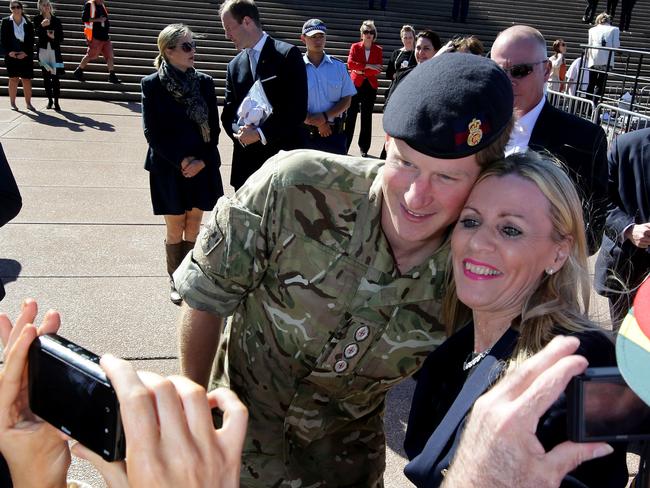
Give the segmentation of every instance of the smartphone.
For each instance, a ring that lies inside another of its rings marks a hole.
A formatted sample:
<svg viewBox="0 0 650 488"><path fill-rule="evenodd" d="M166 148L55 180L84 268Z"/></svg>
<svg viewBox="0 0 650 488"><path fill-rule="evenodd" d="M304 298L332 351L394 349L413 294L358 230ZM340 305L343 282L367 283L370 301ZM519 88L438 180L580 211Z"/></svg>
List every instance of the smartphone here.
<svg viewBox="0 0 650 488"><path fill-rule="evenodd" d="M30 346L28 361L28 389L30 410L36 415L98 454L109 462L125 459L125 439L120 414L120 406L115 392L99 363L99 357L91 352L55 334L39 336Z"/></svg>
<svg viewBox="0 0 650 488"><path fill-rule="evenodd" d="M650 407L629 388L616 367L587 368L584 374L574 377L571 381L567 390L567 427L570 440L578 442L591 442L595 441L618 442L650 439Z"/></svg>

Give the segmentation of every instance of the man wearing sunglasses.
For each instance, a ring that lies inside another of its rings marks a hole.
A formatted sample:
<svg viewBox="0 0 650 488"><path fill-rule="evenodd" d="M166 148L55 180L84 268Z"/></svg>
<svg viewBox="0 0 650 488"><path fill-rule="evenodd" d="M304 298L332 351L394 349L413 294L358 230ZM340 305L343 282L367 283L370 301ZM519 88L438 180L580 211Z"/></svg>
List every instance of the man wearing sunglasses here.
<svg viewBox="0 0 650 488"><path fill-rule="evenodd" d="M539 31L529 26L515 25L500 33L493 44L490 57L506 71L513 86L515 125L505 154L524 152L529 149L549 152L566 165L569 175L575 183L582 198L590 254L595 254L600 244L606 216L607 196L607 141L602 128L588 121L553 107L546 99L545 88L551 69L548 59L546 41Z"/></svg>
<svg viewBox="0 0 650 488"><path fill-rule="evenodd" d="M226 36L240 52L227 66L224 106L221 117L224 130L234 143L230 183L237 190L266 160L282 150L289 150L301 147L303 122L307 114L307 80L305 64L298 48L288 43L273 39L263 31L257 7L253 0L228 0L221 5L219 12ZM239 124L242 103L256 81L260 82L273 112L259 124Z"/></svg>

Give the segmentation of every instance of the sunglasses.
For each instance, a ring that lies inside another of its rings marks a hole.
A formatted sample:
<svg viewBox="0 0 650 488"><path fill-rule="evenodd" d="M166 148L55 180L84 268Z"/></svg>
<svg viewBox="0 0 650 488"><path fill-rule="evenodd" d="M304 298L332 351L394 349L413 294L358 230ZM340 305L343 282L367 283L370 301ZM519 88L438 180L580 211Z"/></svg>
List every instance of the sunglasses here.
<svg viewBox="0 0 650 488"><path fill-rule="evenodd" d="M182 51L188 53L192 51L192 50L196 50L196 42L192 41L193 42L185 42L181 44L180 45L181 50L182 48Z"/></svg>
<svg viewBox="0 0 650 488"><path fill-rule="evenodd" d="M10 8L10 10L16 10L24 8L20 5L11 5Z"/></svg>
<svg viewBox="0 0 650 488"><path fill-rule="evenodd" d="M375 35L375 32L370 30L365 30L361 32L363 33L361 34L368 34Z"/></svg>
<svg viewBox="0 0 650 488"><path fill-rule="evenodd" d="M547 60L543 60L538 62L532 63L523 63L514 65L509 68L502 67L502 70L510 74L511 77L517 79L525 78L533 72L535 65L547 62Z"/></svg>

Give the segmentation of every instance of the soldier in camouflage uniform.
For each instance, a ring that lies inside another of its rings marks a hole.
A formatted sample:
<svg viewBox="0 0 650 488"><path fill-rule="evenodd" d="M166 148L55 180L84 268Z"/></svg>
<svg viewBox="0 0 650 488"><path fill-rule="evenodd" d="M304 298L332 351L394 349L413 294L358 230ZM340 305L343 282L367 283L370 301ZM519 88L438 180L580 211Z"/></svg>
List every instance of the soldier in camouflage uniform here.
<svg viewBox="0 0 650 488"><path fill-rule="evenodd" d="M180 330L182 368L185 375L205 385L216 352L211 388L225 385L236 392L249 409L249 429L243 455L241 485L253 487L304 487L381 486L385 462L383 413L386 390L416 371L428 353L447 337L440 319L441 302L445 290L449 227L454 223L480 170L480 164L502 155L512 114L512 92L508 77L490 60L470 55L444 55L417 68L396 91L384 114L388 153L387 163L310 151L279 153L254 174L233 197L220 199L192 254L188 256L173 278L185 302Z"/></svg>

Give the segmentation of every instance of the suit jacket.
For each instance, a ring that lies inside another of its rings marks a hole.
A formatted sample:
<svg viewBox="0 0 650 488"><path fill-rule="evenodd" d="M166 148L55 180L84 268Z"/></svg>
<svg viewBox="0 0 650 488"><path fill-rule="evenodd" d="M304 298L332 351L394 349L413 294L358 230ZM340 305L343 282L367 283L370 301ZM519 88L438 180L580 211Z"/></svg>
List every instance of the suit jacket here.
<svg viewBox="0 0 650 488"><path fill-rule="evenodd" d="M213 79L208 75L198 72L200 92L207 104L210 129L210 143L204 142L197 124L187 117L185 106L174 99L161 83L158 71L141 79L143 125L145 137L149 145L145 162L145 169L154 172L178 173L181 169L181 162L187 155L204 160L207 169L219 167L220 161L217 146L220 132L217 103Z"/></svg>
<svg viewBox="0 0 650 488"><path fill-rule="evenodd" d="M533 129L529 143L529 148L541 152L548 151L565 164L582 200L586 228L589 253L594 255L600 244L607 211L607 140L602 127L556 108L546 101Z"/></svg>
<svg viewBox="0 0 650 488"><path fill-rule="evenodd" d="M360 87L366 78L374 89L378 89L378 71L371 69L366 69L366 64L376 64L380 66L383 64L383 48L376 44L372 44L367 62L364 49L363 41L351 44L347 64L352 79L356 87ZM356 70L362 70L364 73L356 73Z"/></svg>
<svg viewBox="0 0 650 488"><path fill-rule="evenodd" d="M22 206L22 201L20 193L8 162L5 155L1 143L0 145L0 227L14 218L19 212Z"/></svg>
<svg viewBox="0 0 650 488"><path fill-rule="evenodd" d="M34 49L34 24L26 19L24 30L25 34L24 41L21 42L15 37L13 27L13 21L10 15L4 18L3 17L0 27L0 41L6 57L8 53L14 51L23 51L29 58L33 59Z"/></svg>
<svg viewBox="0 0 650 488"><path fill-rule="evenodd" d="M612 290L625 290L625 286L630 289L639 284L650 270L650 253L635 246L628 240L621 242L620 237L624 230L630 225L650 222L650 129L642 129L618 136L613 143L609 155L609 175L608 188L610 204L602 243L595 267L595 288L599 294L608 296ZM623 281L624 286L612 277L612 273Z"/></svg>
<svg viewBox="0 0 650 488"><path fill-rule="evenodd" d="M301 143L300 130L307 114L307 79L304 61L298 48L285 42L268 37L259 56L256 69L256 78L261 80L267 97L273 108L273 113L260 127L267 141L266 146L259 142L244 147L234 138L232 124L237 121L237 110L256 79L252 76L248 54L243 51L230 61L227 68L224 106L221 118L224 130L234 142L231 179L231 184L237 189L268 159L281 150L289 150L299 148Z"/></svg>

